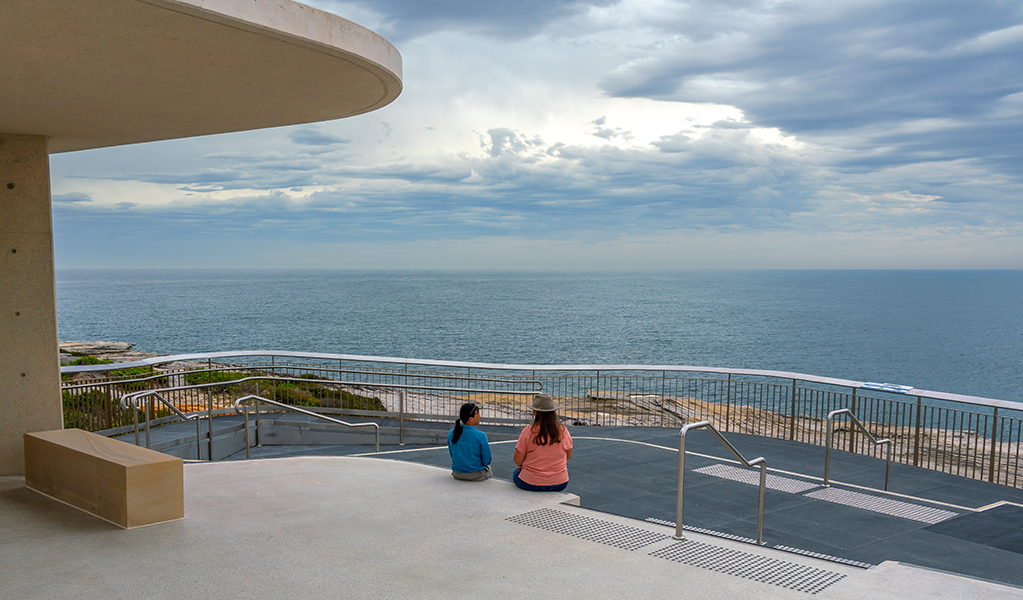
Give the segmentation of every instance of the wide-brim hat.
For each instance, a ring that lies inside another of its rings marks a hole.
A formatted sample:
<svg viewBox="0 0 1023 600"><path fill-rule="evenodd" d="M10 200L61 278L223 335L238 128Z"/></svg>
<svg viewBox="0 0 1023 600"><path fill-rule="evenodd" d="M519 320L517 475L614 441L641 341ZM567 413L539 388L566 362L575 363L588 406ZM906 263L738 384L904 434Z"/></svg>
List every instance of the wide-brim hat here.
<svg viewBox="0 0 1023 600"><path fill-rule="evenodd" d="M544 394L535 395L531 406L532 410L539 412L550 412L557 411L559 407L558 406L550 395Z"/></svg>

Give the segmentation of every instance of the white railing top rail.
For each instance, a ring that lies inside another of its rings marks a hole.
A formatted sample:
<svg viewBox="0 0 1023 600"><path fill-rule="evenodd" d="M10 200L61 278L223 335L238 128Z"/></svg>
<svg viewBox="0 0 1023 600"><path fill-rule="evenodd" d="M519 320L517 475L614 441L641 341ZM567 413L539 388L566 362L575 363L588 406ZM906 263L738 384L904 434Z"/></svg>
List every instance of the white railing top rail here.
<svg viewBox="0 0 1023 600"><path fill-rule="evenodd" d="M92 365L62 366L61 373L98 372L144 366L152 366L176 362L199 361L210 361L218 359L250 357L278 357L426 366L455 368L551 372L582 371L651 371L707 373L776 378L897 394L953 402L1023 411L1023 403L982 397L925 390L910 386L832 378L796 372L734 368L674 365L639 365L635 364L585 365L545 365L511 364L402 358L330 353L264 350L244 350L180 354L154 357L130 362Z"/></svg>

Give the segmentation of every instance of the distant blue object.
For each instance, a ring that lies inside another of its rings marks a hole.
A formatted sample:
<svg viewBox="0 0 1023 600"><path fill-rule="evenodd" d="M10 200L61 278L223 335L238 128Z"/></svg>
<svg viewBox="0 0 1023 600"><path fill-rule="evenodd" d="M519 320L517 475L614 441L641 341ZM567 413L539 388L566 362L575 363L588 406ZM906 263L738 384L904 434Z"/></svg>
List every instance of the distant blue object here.
<svg viewBox="0 0 1023 600"><path fill-rule="evenodd" d="M492 460L491 452L486 434L469 425L463 425L461 437L457 443L452 444L451 439L454 430L449 431L447 440L449 452L452 460L452 471L460 473L472 473L480 471L489 466Z"/></svg>

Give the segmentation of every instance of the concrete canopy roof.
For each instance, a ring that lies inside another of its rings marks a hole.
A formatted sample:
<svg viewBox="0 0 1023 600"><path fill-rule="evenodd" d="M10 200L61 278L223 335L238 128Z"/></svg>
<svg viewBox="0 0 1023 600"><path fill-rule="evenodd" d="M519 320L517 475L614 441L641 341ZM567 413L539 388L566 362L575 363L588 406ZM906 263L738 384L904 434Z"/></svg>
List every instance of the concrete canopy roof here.
<svg viewBox="0 0 1023 600"><path fill-rule="evenodd" d="M0 10L0 133L46 135L51 153L330 120L369 112L392 102L402 90L401 55L383 37L335 15L287 0L2 0Z"/></svg>

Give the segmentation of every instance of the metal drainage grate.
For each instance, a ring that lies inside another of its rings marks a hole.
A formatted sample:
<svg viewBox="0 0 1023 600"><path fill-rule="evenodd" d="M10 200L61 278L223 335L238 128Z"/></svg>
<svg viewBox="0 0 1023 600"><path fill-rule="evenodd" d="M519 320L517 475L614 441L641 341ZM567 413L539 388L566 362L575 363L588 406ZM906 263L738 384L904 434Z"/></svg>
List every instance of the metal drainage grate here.
<svg viewBox="0 0 1023 600"><path fill-rule="evenodd" d="M853 560L791 547L780 545L776 545L774 549L810 557L865 569L869 569L876 566L871 564Z"/></svg>
<svg viewBox="0 0 1023 600"><path fill-rule="evenodd" d="M683 530L726 539L752 544L756 544L756 540L754 539L721 532L692 526L683 525ZM676 527L676 522L667 521L651 517L647 517L645 521L668 526L674 528Z"/></svg>
<svg viewBox="0 0 1023 600"><path fill-rule="evenodd" d="M659 533L621 525L597 519L559 511L549 508L545 508L506 518L508 521L568 535L611 546L632 550L670 538L669 536Z"/></svg>
<svg viewBox="0 0 1023 600"><path fill-rule="evenodd" d="M824 570L772 558L687 540L681 541L650 553L652 556L789 589L815 594L844 578L844 574Z"/></svg>
<svg viewBox="0 0 1023 600"><path fill-rule="evenodd" d="M824 488L804 495L821 500L841 504L875 512L918 521L933 524L958 516L955 512L899 501L851 491L832 488Z"/></svg>
<svg viewBox="0 0 1023 600"><path fill-rule="evenodd" d="M699 473L759 486L759 471L727 465L717 464L693 470ZM774 490L796 494L820 487L819 485L795 479L768 474L766 478L766 487Z"/></svg>

